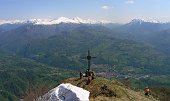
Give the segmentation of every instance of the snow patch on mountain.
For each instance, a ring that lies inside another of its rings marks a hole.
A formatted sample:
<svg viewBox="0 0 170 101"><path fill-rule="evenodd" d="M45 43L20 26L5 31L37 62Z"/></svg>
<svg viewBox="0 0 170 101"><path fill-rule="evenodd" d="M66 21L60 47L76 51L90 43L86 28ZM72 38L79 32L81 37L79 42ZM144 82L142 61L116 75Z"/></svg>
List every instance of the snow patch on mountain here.
<svg viewBox="0 0 170 101"><path fill-rule="evenodd" d="M49 91L48 93L41 97L39 97L38 101L89 101L89 96L90 92L79 87L74 86L71 84L69 83L65 83L67 84L61 84L57 87Z"/></svg>
<svg viewBox="0 0 170 101"><path fill-rule="evenodd" d="M37 19L23 20L0 20L0 25L5 24L28 24L26 23L37 25L50 25L54 24L67 23L82 24L101 24L112 23L109 21L100 20L100 21L88 19L82 19L78 17L72 18L74 19L63 17L61 17L57 19Z"/></svg>

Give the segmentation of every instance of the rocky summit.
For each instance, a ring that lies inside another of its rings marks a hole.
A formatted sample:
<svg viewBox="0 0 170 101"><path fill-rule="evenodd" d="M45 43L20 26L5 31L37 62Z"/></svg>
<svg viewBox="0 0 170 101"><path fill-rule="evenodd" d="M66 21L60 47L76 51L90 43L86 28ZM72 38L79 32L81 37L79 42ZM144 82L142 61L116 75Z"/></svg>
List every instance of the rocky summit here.
<svg viewBox="0 0 170 101"><path fill-rule="evenodd" d="M63 81L61 82L64 83L69 83L73 85L84 89L90 92L90 98L89 96L90 101L159 101L159 100L154 98L152 95L148 96L145 96L143 91L135 91L131 89L123 84L115 80L110 80L103 78L99 78L93 79L88 85L87 82L87 78L81 78L83 79L75 78L70 78ZM56 101L55 99L54 101Z"/></svg>

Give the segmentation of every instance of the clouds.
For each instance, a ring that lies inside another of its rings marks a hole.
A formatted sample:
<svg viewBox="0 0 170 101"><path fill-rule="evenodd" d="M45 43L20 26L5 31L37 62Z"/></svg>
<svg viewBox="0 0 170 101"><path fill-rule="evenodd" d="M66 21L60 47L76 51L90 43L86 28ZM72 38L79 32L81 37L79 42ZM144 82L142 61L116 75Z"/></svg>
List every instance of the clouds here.
<svg viewBox="0 0 170 101"><path fill-rule="evenodd" d="M128 0L124 3L129 4L134 4L134 0Z"/></svg>
<svg viewBox="0 0 170 101"><path fill-rule="evenodd" d="M102 9L107 10L111 9L113 7L105 5L101 7Z"/></svg>
<svg viewBox="0 0 170 101"><path fill-rule="evenodd" d="M114 8L112 6L104 5L101 7L103 10L108 10ZM125 0L124 3L127 4L134 4L135 2L135 0Z"/></svg>

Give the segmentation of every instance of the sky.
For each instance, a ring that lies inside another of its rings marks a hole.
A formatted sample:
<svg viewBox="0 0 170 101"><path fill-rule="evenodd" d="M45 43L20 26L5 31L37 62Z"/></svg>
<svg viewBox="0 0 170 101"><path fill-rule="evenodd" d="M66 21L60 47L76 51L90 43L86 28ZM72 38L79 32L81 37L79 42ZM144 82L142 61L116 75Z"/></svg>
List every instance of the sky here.
<svg viewBox="0 0 170 101"><path fill-rule="evenodd" d="M170 21L170 0L0 0L0 19L3 20L26 19L51 18L56 19L54 18L65 17L71 18L78 17L85 19L92 19L103 20L121 23L127 22L133 19L148 19L153 20L151 19L158 20L164 22Z"/></svg>

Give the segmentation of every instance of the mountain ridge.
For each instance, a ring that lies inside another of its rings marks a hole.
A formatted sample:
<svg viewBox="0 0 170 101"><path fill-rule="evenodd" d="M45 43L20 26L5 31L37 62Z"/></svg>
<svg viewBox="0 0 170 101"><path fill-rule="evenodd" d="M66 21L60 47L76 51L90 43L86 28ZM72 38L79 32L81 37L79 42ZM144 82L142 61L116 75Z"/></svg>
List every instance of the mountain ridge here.
<svg viewBox="0 0 170 101"><path fill-rule="evenodd" d="M104 24L111 23L110 21L100 20L86 19L82 19L78 17L73 18L59 17L61 18L53 19L36 19L20 20L0 20L0 25L7 24L26 24L41 25L50 25L54 24L67 23L83 24Z"/></svg>
<svg viewBox="0 0 170 101"><path fill-rule="evenodd" d="M84 19L83 17L83 19L79 17L70 18L66 17L59 17L57 18L45 18L39 19L41 18L33 19L21 20L17 19L13 20L0 20L0 25L9 24L26 24L41 25L50 25L54 24L67 23L84 24L111 24L115 23L115 22L107 20L103 20L99 19L101 20L91 19ZM135 18L130 21L124 24L131 24L140 23L138 24L146 23L161 24L165 24L170 22L162 22L158 20L152 19L141 19ZM122 23L118 23L116 24L120 24Z"/></svg>

